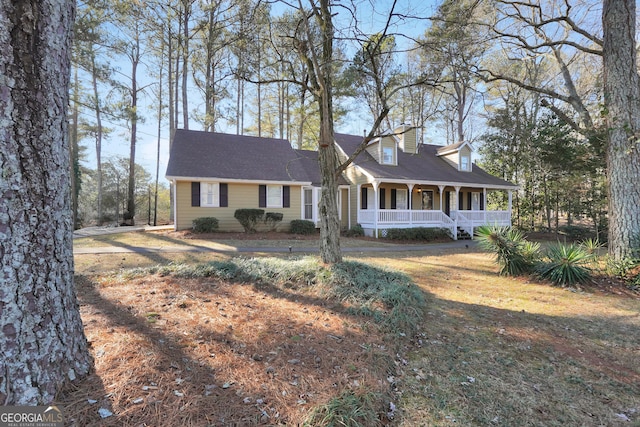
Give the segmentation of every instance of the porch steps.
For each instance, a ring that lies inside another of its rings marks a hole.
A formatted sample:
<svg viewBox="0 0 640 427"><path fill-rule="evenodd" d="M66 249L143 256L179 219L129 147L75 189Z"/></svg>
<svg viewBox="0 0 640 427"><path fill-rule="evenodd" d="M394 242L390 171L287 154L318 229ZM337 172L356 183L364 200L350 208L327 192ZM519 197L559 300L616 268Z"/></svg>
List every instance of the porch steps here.
<svg viewBox="0 0 640 427"><path fill-rule="evenodd" d="M457 227L457 240L470 240L473 238L472 237L468 232L464 230L459 227Z"/></svg>

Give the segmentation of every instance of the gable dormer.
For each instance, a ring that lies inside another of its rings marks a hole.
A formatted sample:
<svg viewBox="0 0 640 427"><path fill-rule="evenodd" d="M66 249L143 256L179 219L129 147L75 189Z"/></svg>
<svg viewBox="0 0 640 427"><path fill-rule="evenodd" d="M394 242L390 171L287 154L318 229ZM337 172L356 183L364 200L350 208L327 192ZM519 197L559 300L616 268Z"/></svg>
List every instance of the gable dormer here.
<svg viewBox="0 0 640 427"><path fill-rule="evenodd" d="M471 172L472 168L471 157L473 149L469 143L464 141L442 147L437 150L437 156L442 158L453 167L460 171L467 172Z"/></svg>
<svg viewBox="0 0 640 427"><path fill-rule="evenodd" d="M383 165L397 165L397 149L398 143L395 137L389 134L390 135L384 135L371 141L367 147L366 150L377 162Z"/></svg>
<svg viewBox="0 0 640 427"><path fill-rule="evenodd" d="M398 142L398 147L405 153L412 154L416 154L418 149L417 136L417 128L404 124L400 125L400 126L393 130L392 134L394 135Z"/></svg>

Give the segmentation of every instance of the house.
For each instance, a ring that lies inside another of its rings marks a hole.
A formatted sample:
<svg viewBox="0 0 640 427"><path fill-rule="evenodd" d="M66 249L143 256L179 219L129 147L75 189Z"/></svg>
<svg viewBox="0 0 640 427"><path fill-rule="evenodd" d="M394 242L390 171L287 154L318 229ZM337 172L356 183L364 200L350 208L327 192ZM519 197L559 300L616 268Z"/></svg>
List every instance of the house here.
<svg viewBox="0 0 640 427"><path fill-rule="evenodd" d="M449 229L455 238L461 233L473 236L473 228L483 224L511 225L511 195L516 186L485 172L471 161L472 146L465 142L445 146L418 144L416 128L401 126L397 129L371 141L340 178L337 196L341 225L345 230L359 223L370 236L384 236L388 228L441 227ZM190 229L194 218L212 216L218 218L220 230L241 231L242 227L234 217L235 210L242 208L261 208L268 212L283 213L282 229L293 219L306 219L319 224L318 205L320 190L320 177L317 152L293 149L287 140L183 130L177 130L174 136L166 176L173 184L175 230ZM339 156L344 160L362 143L362 136L336 134L335 139ZM508 205L502 210L487 210L485 202L489 191L503 191L508 193Z"/></svg>

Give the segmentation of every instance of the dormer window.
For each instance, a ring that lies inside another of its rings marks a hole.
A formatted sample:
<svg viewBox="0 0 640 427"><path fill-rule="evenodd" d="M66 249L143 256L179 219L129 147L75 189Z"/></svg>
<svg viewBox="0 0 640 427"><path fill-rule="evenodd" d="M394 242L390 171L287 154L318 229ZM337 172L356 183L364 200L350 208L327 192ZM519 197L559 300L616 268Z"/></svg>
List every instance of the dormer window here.
<svg viewBox="0 0 640 427"><path fill-rule="evenodd" d="M460 170L463 171L470 171L470 156L466 155L461 155L460 158Z"/></svg>
<svg viewBox="0 0 640 427"><path fill-rule="evenodd" d="M394 150L392 147L383 147L383 160L383 164L394 164L393 154Z"/></svg>

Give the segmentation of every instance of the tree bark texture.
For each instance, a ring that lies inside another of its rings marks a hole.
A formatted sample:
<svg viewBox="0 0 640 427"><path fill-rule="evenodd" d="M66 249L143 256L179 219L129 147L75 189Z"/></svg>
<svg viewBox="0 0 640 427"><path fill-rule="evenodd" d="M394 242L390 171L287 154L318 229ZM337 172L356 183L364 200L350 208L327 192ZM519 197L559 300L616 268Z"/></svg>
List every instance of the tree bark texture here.
<svg viewBox="0 0 640 427"><path fill-rule="evenodd" d="M71 0L0 0L0 261L0 405L33 405L50 403L62 384L87 374L92 366L80 316L73 281L72 225L67 115L70 72L70 40L76 4Z"/></svg>
<svg viewBox="0 0 640 427"><path fill-rule="evenodd" d="M609 254L616 260L638 255L640 248L640 80L637 70L637 55L635 41L636 19L636 0L605 0L603 4L603 51L605 106L607 111L607 125L609 139L607 149L607 167L609 210Z"/></svg>
<svg viewBox="0 0 640 427"><path fill-rule="evenodd" d="M340 244L340 226L338 213L337 196L338 192L337 179L338 162L335 144L333 122L333 113L332 72L334 32L329 0L321 0L317 16L322 38L322 46L321 63L315 62L315 70L317 85L317 97L320 115L319 164L321 175L321 197L319 202L320 224L320 242L319 250L321 258L324 263L333 264L343 261Z"/></svg>

